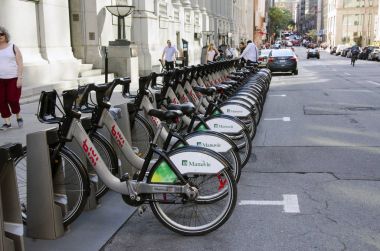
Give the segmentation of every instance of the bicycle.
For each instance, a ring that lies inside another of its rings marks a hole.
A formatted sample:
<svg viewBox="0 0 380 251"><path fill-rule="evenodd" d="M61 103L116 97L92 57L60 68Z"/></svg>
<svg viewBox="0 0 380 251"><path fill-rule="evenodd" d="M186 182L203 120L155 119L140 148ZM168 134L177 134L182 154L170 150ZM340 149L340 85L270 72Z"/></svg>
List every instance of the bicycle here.
<svg viewBox="0 0 380 251"><path fill-rule="evenodd" d="M125 202L133 206L141 206L148 203L154 214L163 225L176 232L185 235L201 235L215 230L225 223L231 215L236 204L237 189L235 181L229 170L230 166L222 156L208 149L198 147L186 146L170 151L165 151L158 149L156 142L161 130L157 131L141 170L135 179L129 179L128 174L120 179L116 178L107 167L80 122L80 113L71 109L78 98L78 89L63 92L63 108L64 116L57 121L62 124L59 129L59 135L67 141L75 140L82 146L81 150L86 156L102 181L111 189L122 194ZM99 109L101 116L98 126L104 125L113 132L112 135L121 148L128 147L123 134L115 122L103 119L110 115L107 109L111 106L107 101L100 98L109 90L110 86L106 85L96 86L98 105L105 109ZM171 123L183 115L180 111L171 111L153 110L149 113L168 123ZM55 113L50 108L41 119L48 121L50 120L45 118ZM150 165L154 153L160 157L154 164ZM48 96L52 93L44 92L41 96ZM214 188L218 188L216 194ZM214 215L206 215L210 212Z"/></svg>
<svg viewBox="0 0 380 251"><path fill-rule="evenodd" d="M351 64L354 68L355 64L355 60L356 61L358 56L357 53L352 53L351 60Z"/></svg>

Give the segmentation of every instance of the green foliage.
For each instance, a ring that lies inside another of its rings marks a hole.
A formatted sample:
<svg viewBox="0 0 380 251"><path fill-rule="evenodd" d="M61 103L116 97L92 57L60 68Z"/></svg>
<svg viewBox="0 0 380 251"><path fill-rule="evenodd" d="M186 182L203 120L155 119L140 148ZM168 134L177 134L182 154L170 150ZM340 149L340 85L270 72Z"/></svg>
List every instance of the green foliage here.
<svg viewBox="0 0 380 251"><path fill-rule="evenodd" d="M276 32L274 33L279 34L280 30L284 30L289 28L288 27L289 25L293 26L294 25L294 21L292 19L292 15L290 11L286 9L275 7L273 7L269 9L269 16L270 28L271 32Z"/></svg>
<svg viewBox="0 0 380 251"><path fill-rule="evenodd" d="M350 37L342 37L342 40L341 40L343 44L346 44L350 42Z"/></svg>
<svg viewBox="0 0 380 251"><path fill-rule="evenodd" d="M311 30L309 30L309 32L307 34L310 38L312 41L316 42L318 37L317 30L313 29Z"/></svg>
<svg viewBox="0 0 380 251"><path fill-rule="evenodd" d="M358 36L360 37L356 37L355 36L354 41L356 44L357 45L360 47L362 46L362 36Z"/></svg>

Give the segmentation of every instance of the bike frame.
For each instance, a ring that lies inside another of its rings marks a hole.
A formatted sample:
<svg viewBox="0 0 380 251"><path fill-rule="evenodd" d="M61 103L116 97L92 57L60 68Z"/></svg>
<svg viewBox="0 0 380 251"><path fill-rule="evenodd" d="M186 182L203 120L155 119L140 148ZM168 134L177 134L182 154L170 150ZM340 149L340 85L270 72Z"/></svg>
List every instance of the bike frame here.
<svg viewBox="0 0 380 251"><path fill-rule="evenodd" d="M100 178L107 187L114 191L125 195L134 196L141 194L155 194L170 193L179 194L177 193L185 194L189 194L189 185L178 185L156 184L150 184L143 182L141 178L138 180L133 180L121 181L111 173L100 156L98 152L92 143L84 128L83 128L79 119L74 118L71 123L70 128L66 136L67 141L73 139L81 146L81 150L85 155L97 173ZM182 182L186 182L183 178L181 173L175 166L170 159L166 155L165 159L169 164L171 168ZM145 173L148 169L150 160L147 158L140 173ZM121 137L116 138L120 140L120 144L125 139L122 135ZM162 156L165 156L165 153L158 151L156 152ZM103 113L105 116L109 115L108 111ZM115 128L116 131L121 133L119 129Z"/></svg>

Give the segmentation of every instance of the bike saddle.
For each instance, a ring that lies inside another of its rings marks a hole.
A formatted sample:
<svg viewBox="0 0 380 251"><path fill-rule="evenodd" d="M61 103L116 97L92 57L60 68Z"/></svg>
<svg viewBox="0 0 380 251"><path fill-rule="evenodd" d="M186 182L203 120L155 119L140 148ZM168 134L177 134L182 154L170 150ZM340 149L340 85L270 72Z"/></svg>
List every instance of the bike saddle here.
<svg viewBox="0 0 380 251"><path fill-rule="evenodd" d="M222 84L230 85L234 85L238 83L238 81L230 79L229 80L223 81Z"/></svg>
<svg viewBox="0 0 380 251"><path fill-rule="evenodd" d="M212 87L203 87L195 86L197 87L193 87L194 91L198 92L207 96L211 96L216 92L216 88Z"/></svg>
<svg viewBox="0 0 380 251"><path fill-rule="evenodd" d="M148 111L148 115L156 117L162 121L174 121L178 118L182 116L184 114L180 111L178 110L170 110L166 111L158 109L152 109Z"/></svg>
<svg viewBox="0 0 380 251"><path fill-rule="evenodd" d="M188 102L187 103L179 104L169 104L167 107L168 110L177 110L181 111L184 115L190 115L195 112L195 107L192 103Z"/></svg>
<svg viewBox="0 0 380 251"><path fill-rule="evenodd" d="M219 84L214 86L216 89L218 93L222 93L231 89L232 86L230 85L223 84Z"/></svg>
<svg viewBox="0 0 380 251"><path fill-rule="evenodd" d="M231 72L232 75L239 76L243 76L246 74L243 72Z"/></svg>

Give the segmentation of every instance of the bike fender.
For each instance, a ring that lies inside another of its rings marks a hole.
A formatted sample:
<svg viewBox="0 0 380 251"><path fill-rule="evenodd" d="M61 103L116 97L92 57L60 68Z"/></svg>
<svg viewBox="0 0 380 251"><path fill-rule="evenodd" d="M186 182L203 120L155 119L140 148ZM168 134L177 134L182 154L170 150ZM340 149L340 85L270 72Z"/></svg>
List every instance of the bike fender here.
<svg viewBox="0 0 380 251"><path fill-rule="evenodd" d="M201 134L199 135L191 135L188 137L186 137L186 142L190 145L194 146L203 147L213 150L213 151L221 153L229 151L232 148L231 144L230 144L223 139L219 137L214 135L209 135Z"/></svg>
<svg viewBox="0 0 380 251"><path fill-rule="evenodd" d="M219 116L215 117L212 117L206 121L205 121L208 126L209 126L211 130L223 133L238 133L245 129L244 128L244 127L236 122L234 120Z"/></svg>
<svg viewBox="0 0 380 251"><path fill-rule="evenodd" d="M237 117L245 117L250 115L251 113L249 110L242 105L238 104L225 104L220 107L224 114Z"/></svg>
<svg viewBox="0 0 380 251"><path fill-rule="evenodd" d="M221 162L209 155L205 153L199 152L179 152L170 156L170 159L176 167L181 174L216 174L222 171L225 167Z"/></svg>

